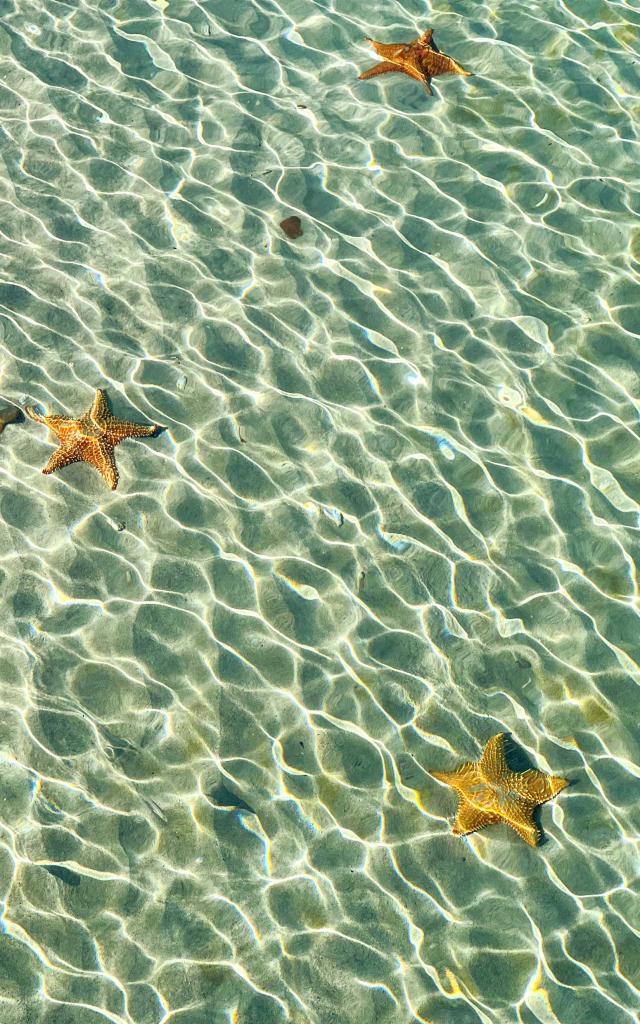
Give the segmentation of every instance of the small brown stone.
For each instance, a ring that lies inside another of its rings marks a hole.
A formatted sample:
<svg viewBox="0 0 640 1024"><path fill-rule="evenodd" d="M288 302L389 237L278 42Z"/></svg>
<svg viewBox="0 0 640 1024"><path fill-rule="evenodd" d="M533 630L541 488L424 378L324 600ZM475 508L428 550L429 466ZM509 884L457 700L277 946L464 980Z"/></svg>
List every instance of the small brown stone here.
<svg viewBox="0 0 640 1024"><path fill-rule="evenodd" d="M294 239L299 237L303 234L300 217L293 215L286 218L280 222L280 226L289 239Z"/></svg>
<svg viewBox="0 0 640 1024"><path fill-rule="evenodd" d="M19 422L24 418L19 408L12 406L1 408L0 411L0 434L8 423Z"/></svg>

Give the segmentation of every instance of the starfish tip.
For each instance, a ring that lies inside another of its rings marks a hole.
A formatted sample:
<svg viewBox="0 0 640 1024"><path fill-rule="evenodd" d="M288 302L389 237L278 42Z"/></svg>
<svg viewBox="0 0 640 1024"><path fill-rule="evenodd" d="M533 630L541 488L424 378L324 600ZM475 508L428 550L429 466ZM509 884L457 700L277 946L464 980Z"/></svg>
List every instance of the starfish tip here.
<svg viewBox="0 0 640 1024"><path fill-rule="evenodd" d="M554 794L558 793L567 787L571 785L571 780L559 777L552 776L550 781Z"/></svg>

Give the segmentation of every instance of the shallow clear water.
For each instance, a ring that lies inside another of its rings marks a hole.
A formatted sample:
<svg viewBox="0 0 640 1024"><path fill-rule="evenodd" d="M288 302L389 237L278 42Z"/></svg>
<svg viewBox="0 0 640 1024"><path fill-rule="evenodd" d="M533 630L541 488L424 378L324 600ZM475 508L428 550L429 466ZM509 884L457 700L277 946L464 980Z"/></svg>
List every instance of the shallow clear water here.
<svg viewBox="0 0 640 1024"><path fill-rule="evenodd" d="M4 1024L571 1024L637 1021L639 970L638 863L640 459L640 5L609 0L442 2L432 11L416 0L177 0L67 3L2 0L0 29L0 388L4 404L38 402L50 412L83 413L97 385L107 387L115 413L168 427L160 437L119 447L120 486L113 495L86 464L41 476L53 440L37 423L10 424L0 437L0 1016ZM522 757L573 784L539 812L547 841L535 850L498 825L464 840L451 836L455 796L426 773L477 758L487 738L509 731ZM433 98L403 75L356 81L375 59L362 36L403 42L431 24L439 45L477 75L436 79ZM298 214L305 234L289 242L278 222Z"/></svg>

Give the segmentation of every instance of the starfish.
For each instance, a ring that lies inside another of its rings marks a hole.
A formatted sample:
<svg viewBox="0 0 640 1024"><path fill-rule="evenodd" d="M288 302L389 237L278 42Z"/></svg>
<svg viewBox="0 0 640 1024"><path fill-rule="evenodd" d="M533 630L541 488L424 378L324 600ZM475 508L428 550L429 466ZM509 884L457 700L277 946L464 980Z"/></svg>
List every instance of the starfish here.
<svg viewBox="0 0 640 1024"><path fill-rule="evenodd" d="M43 469L43 474L49 474L70 464L83 461L89 463L99 471L111 489L117 488L118 476L114 453L115 446L127 438L154 436L161 428L152 424L143 424L117 419L111 414L104 391L98 388L90 410L79 418L57 415L47 416L39 412L36 406L27 406L24 411L31 419L45 424L56 436L59 446Z"/></svg>
<svg viewBox="0 0 640 1024"><path fill-rule="evenodd" d="M505 733L500 733L488 740L479 762L466 763L451 772L431 771L432 776L455 789L459 797L458 813L452 830L454 835L465 835L495 823L505 823L513 829L531 846L536 846L541 836L533 817L533 809L552 798L569 784L568 780L547 775L535 769L518 773L508 769L504 749Z"/></svg>
<svg viewBox="0 0 640 1024"><path fill-rule="evenodd" d="M365 71L358 78L367 79L384 73L397 72L404 73L424 84L428 94L433 95L430 82L433 77L444 74L455 74L470 76L474 73L465 69L451 57L439 51L432 42L433 30L428 28L422 35L406 44L384 44L365 37L384 60Z"/></svg>

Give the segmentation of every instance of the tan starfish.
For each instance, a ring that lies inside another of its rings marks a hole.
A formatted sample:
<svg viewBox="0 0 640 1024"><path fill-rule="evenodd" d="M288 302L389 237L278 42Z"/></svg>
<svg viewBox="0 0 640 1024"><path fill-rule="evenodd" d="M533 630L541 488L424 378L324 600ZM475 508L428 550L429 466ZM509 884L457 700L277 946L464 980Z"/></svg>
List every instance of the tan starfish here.
<svg viewBox="0 0 640 1024"><path fill-rule="evenodd" d="M465 69L451 57L439 51L432 42L433 30L428 28L421 36L406 44L384 44L365 37L384 61L368 69L359 76L360 79L367 79L384 73L401 72L423 83L428 93L433 94L430 84L431 78L444 74L457 74L471 77L473 73Z"/></svg>
<svg viewBox="0 0 640 1024"><path fill-rule="evenodd" d="M505 734L499 733L488 741L479 762L465 763L452 772L431 771L432 776L455 789L459 796L458 814L452 830L455 835L466 835L493 823L504 823L511 827L531 846L536 846L540 838L540 833L534 821L533 812L536 807L552 798L569 784L567 779L549 776L535 769L518 773L508 769L504 749Z"/></svg>
<svg viewBox="0 0 640 1024"><path fill-rule="evenodd" d="M111 414L104 391L98 388L90 410L79 418L55 415L47 416L39 412L36 406L27 406L24 411L31 419L43 423L55 434L60 447L53 453L42 473L49 474L70 464L83 461L95 467L101 474L108 485L113 489L117 488L118 476L114 453L115 446L125 439L153 436L162 428L152 424L143 424L117 419Z"/></svg>

